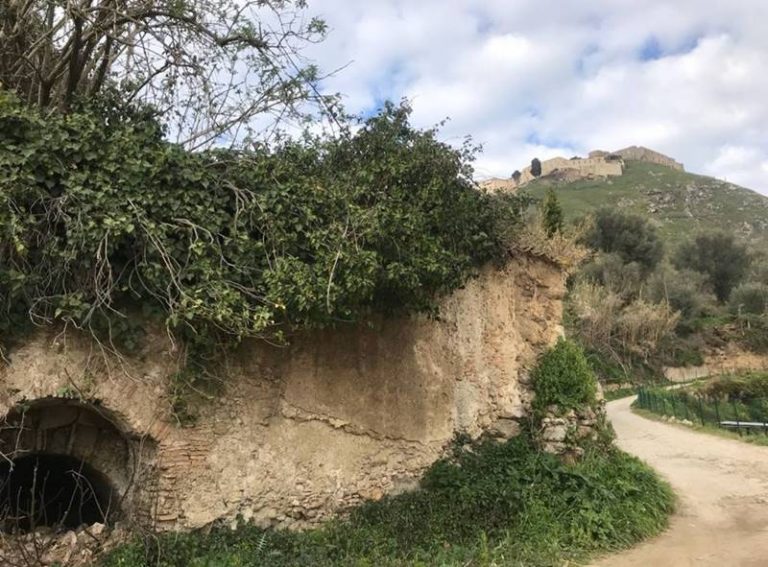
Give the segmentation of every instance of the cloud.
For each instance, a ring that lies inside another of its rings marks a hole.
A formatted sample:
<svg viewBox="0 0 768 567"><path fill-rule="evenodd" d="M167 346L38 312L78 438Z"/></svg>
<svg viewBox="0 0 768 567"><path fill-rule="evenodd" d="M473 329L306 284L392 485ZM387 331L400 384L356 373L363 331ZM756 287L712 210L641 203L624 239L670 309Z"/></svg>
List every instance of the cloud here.
<svg viewBox="0 0 768 567"><path fill-rule="evenodd" d="M632 144L646 145L684 161L688 170L726 178L768 194L768 104L768 37L763 28L768 6L763 0L735 0L703 8L699 0L622 0L585 0L577 3L558 0L419 0L371 0L355 3L338 0L314 0L309 9L325 18L332 31L328 40L307 52L325 70L350 65L324 83L324 89L344 93L346 106L353 112L371 112L386 99L410 98L416 124L428 127L447 117L452 118L441 133L446 140L460 142L468 133L485 147L477 165L478 175L506 176L529 163L532 157L583 154L594 148L615 149Z"/></svg>

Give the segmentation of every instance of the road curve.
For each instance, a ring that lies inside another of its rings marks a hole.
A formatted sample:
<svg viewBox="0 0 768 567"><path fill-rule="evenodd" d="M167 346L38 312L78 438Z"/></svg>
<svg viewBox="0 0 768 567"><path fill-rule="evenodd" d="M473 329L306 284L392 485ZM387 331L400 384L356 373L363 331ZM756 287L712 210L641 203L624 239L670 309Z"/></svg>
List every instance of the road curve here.
<svg viewBox="0 0 768 567"><path fill-rule="evenodd" d="M768 447L761 447L643 418L629 410L634 397L608 403L608 413L618 436L618 444L623 450L644 460L670 482L679 498L679 508L665 533L628 551L603 558L594 565L602 567L768 567Z"/></svg>

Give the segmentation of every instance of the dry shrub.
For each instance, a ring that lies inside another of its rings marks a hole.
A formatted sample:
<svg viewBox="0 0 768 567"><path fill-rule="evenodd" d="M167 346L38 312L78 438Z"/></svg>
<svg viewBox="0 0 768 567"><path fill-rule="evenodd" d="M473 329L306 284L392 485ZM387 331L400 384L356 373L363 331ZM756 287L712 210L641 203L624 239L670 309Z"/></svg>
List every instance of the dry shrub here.
<svg viewBox="0 0 768 567"><path fill-rule="evenodd" d="M516 232L515 238L511 245L512 251L536 257L542 258L555 264L568 273L572 273L590 254L589 249L578 243L586 227L579 225L569 227L561 232L556 232L549 237L538 214Z"/></svg>
<svg viewBox="0 0 768 567"><path fill-rule="evenodd" d="M573 291L571 298L571 307L575 315L577 332L583 343L590 349L609 356L620 364L630 357L638 357L646 361L659 350L663 341L673 333L680 316L679 312L675 311L667 304L655 304L638 299L625 304L620 295L591 282L579 282Z"/></svg>

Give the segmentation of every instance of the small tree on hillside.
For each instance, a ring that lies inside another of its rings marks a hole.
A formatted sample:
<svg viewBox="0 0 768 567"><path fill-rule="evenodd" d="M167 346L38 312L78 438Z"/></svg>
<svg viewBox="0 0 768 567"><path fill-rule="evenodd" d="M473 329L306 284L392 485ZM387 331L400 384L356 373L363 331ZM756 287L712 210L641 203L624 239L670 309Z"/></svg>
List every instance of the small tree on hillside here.
<svg viewBox="0 0 768 567"><path fill-rule="evenodd" d="M519 170L515 170L512 175L511 178L516 182L514 183L519 183L520 180L522 175L520 171Z"/></svg>
<svg viewBox="0 0 768 567"><path fill-rule="evenodd" d="M722 232L699 235L693 240L682 245L675 256L673 264L680 269L690 269L705 275L718 300L722 303L728 300L731 292L744 278L749 270L751 259L745 246L737 242L733 236Z"/></svg>
<svg viewBox="0 0 768 567"><path fill-rule="evenodd" d="M587 244L594 249L608 253L617 253L625 263L636 262L641 266L646 274L651 272L663 257L663 246L655 228L645 219L636 215L628 214L612 209L599 209L595 214L593 226L586 236Z"/></svg>
<svg viewBox="0 0 768 567"><path fill-rule="evenodd" d="M564 214L559 202L553 190L549 189L546 197L542 203L541 210L542 224L547 236L551 237L558 232L562 232L564 223Z"/></svg>
<svg viewBox="0 0 768 567"><path fill-rule="evenodd" d="M539 177L542 173L542 168L540 160L538 158L534 158L531 162L531 174L535 177Z"/></svg>

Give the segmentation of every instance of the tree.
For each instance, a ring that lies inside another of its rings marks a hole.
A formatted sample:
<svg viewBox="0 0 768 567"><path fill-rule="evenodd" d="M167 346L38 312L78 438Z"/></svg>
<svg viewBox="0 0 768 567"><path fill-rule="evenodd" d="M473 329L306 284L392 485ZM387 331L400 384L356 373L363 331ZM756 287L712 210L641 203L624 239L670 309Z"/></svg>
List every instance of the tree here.
<svg viewBox="0 0 768 567"><path fill-rule="evenodd" d="M722 303L728 300L731 292L744 278L750 268L751 258L745 246L737 242L733 236L722 232L700 235L681 246L674 258L674 265L680 269L690 269L705 275L709 284L718 300Z"/></svg>
<svg viewBox="0 0 768 567"><path fill-rule="evenodd" d="M663 246L655 228L645 219L636 215L628 214L612 209L602 208L595 213L593 226L586 236L586 242L593 249L608 253L617 253L625 263L636 262L641 266L645 274L650 273L663 257Z"/></svg>
<svg viewBox="0 0 768 567"><path fill-rule="evenodd" d="M515 170L511 176L515 183L519 183L520 179L522 175L520 171L519 170Z"/></svg>
<svg viewBox="0 0 768 567"><path fill-rule="evenodd" d="M546 197L542 203L541 212L542 223L547 236L552 237L554 234L563 230L564 218L563 212L559 202L553 190L549 189Z"/></svg>
<svg viewBox="0 0 768 567"><path fill-rule="evenodd" d="M316 102L332 111L333 98L320 95L316 85L321 78L316 68L301 58L300 49L308 43L322 40L326 27L323 21L305 16L306 0L56 0L3 0L0 10L0 87L14 91L25 103L68 112L79 102L100 95L116 98L122 104L142 102L153 106L173 137L190 148L245 140L270 124L264 116L303 118L308 111L307 100Z"/></svg>
<svg viewBox="0 0 768 567"><path fill-rule="evenodd" d="M534 158L531 162L531 174L535 177L539 177L542 173L542 168L540 160L538 158Z"/></svg>

